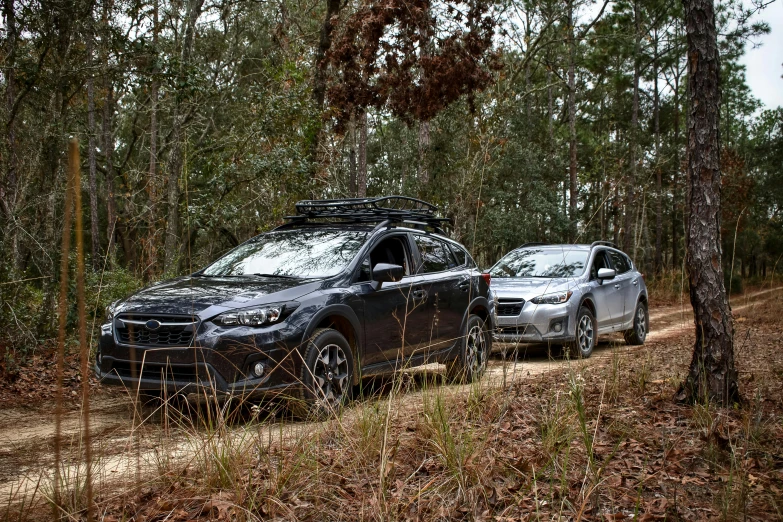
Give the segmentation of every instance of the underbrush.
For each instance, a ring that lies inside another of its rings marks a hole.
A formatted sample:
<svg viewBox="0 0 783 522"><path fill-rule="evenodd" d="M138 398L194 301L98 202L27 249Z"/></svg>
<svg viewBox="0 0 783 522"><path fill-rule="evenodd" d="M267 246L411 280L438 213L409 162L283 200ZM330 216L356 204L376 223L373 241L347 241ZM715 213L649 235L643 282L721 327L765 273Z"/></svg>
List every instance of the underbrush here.
<svg viewBox="0 0 783 522"><path fill-rule="evenodd" d="M150 422L169 423L155 450L158 464L154 473L132 475L140 468L132 468L127 481L121 484L104 477L96 487L98 520L239 520L619 520L626 519L717 520L783 519L783 457L778 446L783 438L783 393L779 385L783 370L779 333L783 328L783 301L778 297L737 317L737 356L744 404L731 410L710 405L682 406L671 400L690 360L691 335L652 340L640 347L611 344L586 361L561 361L556 369L535 377L511 370L501 383L497 373L471 385L439 386L440 375L430 370L415 370L423 378L402 374L321 422L292 421L272 405L262 409L208 403L194 414L165 402L155 414L148 407L139 411L138 431ZM144 451L132 450L141 463Z"/></svg>

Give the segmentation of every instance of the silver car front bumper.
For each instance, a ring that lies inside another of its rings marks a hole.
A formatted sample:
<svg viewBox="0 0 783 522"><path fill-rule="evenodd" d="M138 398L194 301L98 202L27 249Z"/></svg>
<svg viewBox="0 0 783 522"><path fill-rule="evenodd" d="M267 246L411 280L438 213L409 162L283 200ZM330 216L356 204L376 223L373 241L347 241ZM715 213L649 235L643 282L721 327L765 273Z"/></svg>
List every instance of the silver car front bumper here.
<svg viewBox="0 0 783 522"><path fill-rule="evenodd" d="M574 339L574 328L572 318L571 302L554 305L539 305L529 302L525 302L520 312L516 315L497 315L497 325L494 336L494 340L501 343L527 343L550 342L562 342Z"/></svg>

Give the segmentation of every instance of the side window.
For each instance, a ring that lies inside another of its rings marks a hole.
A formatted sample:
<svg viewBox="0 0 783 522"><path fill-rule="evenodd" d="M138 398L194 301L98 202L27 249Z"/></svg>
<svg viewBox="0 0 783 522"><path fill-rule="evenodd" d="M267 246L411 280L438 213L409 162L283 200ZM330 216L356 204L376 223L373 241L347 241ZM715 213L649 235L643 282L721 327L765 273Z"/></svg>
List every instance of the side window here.
<svg viewBox="0 0 783 522"><path fill-rule="evenodd" d="M457 266L464 266L468 264L468 260L469 258L466 251L460 247L454 244L448 243L453 255L456 260Z"/></svg>
<svg viewBox="0 0 783 522"><path fill-rule="evenodd" d="M591 279L596 279L597 277L598 270L602 268L611 268L611 267L607 258L606 251L602 250L597 252L593 261L590 274Z"/></svg>
<svg viewBox="0 0 783 522"><path fill-rule="evenodd" d="M372 274L371 270L369 257L365 257L360 267L359 271L358 282L368 282L372 280Z"/></svg>
<svg viewBox="0 0 783 522"><path fill-rule="evenodd" d="M373 267L380 263L385 263L403 266L405 275L410 275L410 270L408 242L405 236L400 235L385 238L373 248L369 255L369 260L365 258L361 269L365 271L365 264L368 274L368 281L372 279L371 275ZM364 277L360 273L360 280Z"/></svg>
<svg viewBox="0 0 783 522"><path fill-rule="evenodd" d="M619 252L614 251L610 251L611 259L617 274L622 274L629 271L631 267L629 262L625 255Z"/></svg>
<svg viewBox="0 0 783 522"><path fill-rule="evenodd" d="M428 273L445 271L458 265L446 243L431 237L416 235L415 240L420 252L422 260L422 273Z"/></svg>

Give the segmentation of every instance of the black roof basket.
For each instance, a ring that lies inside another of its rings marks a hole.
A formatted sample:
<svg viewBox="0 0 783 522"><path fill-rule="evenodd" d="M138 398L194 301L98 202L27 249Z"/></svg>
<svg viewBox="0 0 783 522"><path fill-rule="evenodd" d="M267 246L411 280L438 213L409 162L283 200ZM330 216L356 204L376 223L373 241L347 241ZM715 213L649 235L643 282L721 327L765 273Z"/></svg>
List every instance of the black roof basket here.
<svg viewBox="0 0 783 522"><path fill-rule="evenodd" d="M452 223L450 219L436 216L438 207L422 200L403 196L387 196L376 198L361 198L318 200L303 200L296 203L297 215L284 217L288 222L281 227L289 227L306 224L324 224L324 220L329 224L375 224L379 225L395 223L403 223L421 227L430 227L443 234L442 226Z"/></svg>
<svg viewBox="0 0 783 522"><path fill-rule="evenodd" d="M604 246L608 246L613 248L617 248L617 247L613 242L600 240L601 241L594 241L590 246L591 249L597 246L603 245Z"/></svg>

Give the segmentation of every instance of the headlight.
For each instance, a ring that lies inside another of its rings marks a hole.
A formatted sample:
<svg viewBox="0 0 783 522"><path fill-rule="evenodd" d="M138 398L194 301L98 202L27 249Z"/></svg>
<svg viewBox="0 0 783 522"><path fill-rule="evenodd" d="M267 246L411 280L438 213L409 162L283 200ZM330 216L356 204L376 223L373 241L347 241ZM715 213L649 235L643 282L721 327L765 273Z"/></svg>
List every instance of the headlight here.
<svg viewBox="0 0 783 522"><path fill-rule="evenodd" d="M283 306L276 305L272 306L262 307L251 309L227 312L216 317L213 322L223 326L234 326L238 325L251 326L261 326L275 323L279 321L282 315L283 310Z"/></svg>
<svg viewBox="0 0 783 522"><path fill-rule="evenodd" d="M567 302L573 293L571 290L566 292L561 292L546 294L532 298L531 302L535 304L559 304Z"/></svg>

